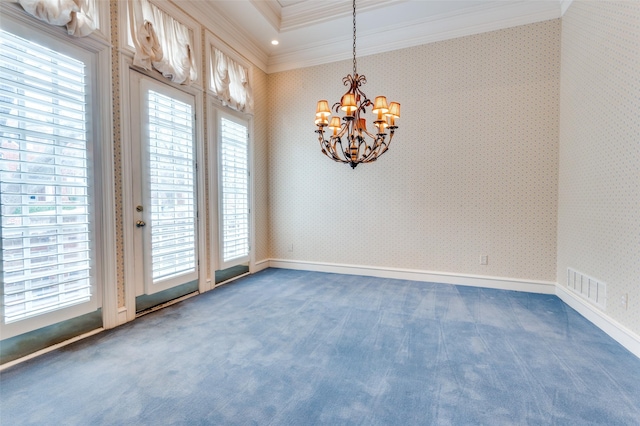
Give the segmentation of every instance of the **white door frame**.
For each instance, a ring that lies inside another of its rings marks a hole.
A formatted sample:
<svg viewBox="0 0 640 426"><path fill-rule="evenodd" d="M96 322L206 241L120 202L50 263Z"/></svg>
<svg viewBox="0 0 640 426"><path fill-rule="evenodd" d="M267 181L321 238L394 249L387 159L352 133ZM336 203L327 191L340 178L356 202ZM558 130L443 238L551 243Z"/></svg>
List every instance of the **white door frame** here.
<svg viewBox="0 0 640 426"><path fill-rule="evenodd" d="M208 108L208 152L207 165L209 172L209 202L210 238L211 243L210 262L213 277L215 271L221 269L220 250L220 207L218 174L219 176L219 158L218 160L220 134L218 120L220 116L226 115L246 122L248 130L248 165L249 175L248 179L249 189L248 193L249 203L249 273L255 272L255 252L254 248L255 234L255 225L253 199L254 178L253 155L253 118L252 114L241 113L222 105L217 99L210 97ZM215 287L214 283L211 288Z"/></svg>
<svg viewBox="0 0 640 426"><path fill-rule="evenodd" d="M135 243L135 205L133 185L140 183L135 181L133 173L133 136L138 129L134 129L130 120L132 107L129 95L132 89L131 80L131 73L137 73L147 78L154 79L194 96L196 117L195 124L195 147L197 166L196 178L197 182L197 198L196 202L199 207L197 229L199 266L198 271L198 286L200 293L209 290L208 281L206 275L206 217L204 136L203 109L203 96L202 91L191 86L182 86L171 83L167 80L161 80L151 73L146 73L133 67L131 59L127 57L121 57L120 69L121 83L121 134L122 162L123 236L124 280L125 306L119 310L123 321L130 321L136 318L136 268L143 265L137 265Z"/></svg>

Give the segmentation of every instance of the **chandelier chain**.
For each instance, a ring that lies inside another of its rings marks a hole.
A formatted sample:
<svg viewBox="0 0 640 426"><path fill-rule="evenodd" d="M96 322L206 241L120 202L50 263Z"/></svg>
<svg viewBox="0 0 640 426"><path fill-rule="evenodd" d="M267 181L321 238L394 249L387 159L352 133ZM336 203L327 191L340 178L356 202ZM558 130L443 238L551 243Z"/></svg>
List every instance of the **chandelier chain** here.
<svg viewBox="0 0 640 426"><path fill-rule="evenodd" d="M353 71L354 77L357 73L356 60L356 0L353 0Z"/></svg>

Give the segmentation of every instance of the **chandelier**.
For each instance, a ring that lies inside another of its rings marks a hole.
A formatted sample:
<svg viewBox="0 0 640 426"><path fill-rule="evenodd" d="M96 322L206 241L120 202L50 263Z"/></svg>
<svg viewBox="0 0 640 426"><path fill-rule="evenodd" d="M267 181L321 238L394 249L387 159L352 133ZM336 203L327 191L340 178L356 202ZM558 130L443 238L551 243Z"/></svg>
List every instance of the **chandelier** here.
<svg viewBox="0 0 640 426"><path fill-rule="evenodd" d="M315 122L322 153L336 162L347 163L353 168L362 163L369 163L374 161L388 150L396 128L396 121L400 116L400 103L394 102L387 104L386 96L377 96L372 104L360 87L366 83L366 76L357 74L356 59L356 0L353 0L353 74L343 77L343 84L349 87L348 91L342 96L341 101L334 104L330 110L327 99L318 101ZM374 122L375 129L373 133L369 132L366 127L366 121L363 117L368 107L372 107L371 111L376 118ZM339 115L341 109L344 113L342 119L338 116L331 117L331 110ZM330 133L327 140L324 132Z"/></svg>

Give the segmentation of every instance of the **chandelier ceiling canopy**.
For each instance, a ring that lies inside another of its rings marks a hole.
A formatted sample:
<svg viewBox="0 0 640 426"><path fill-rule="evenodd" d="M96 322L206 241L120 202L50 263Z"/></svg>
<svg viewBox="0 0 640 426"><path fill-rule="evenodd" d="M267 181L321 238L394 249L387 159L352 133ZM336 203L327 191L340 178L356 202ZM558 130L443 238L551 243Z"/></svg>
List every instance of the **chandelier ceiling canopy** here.
<svg viewBox="0 0 640 426"><path fill-rule="evenodd" d="M369 163L374 161L388 150L392 139L397 128L396 121L400 116L400 103L392 102L388 104L385 96L377 96L372 103L361 89L366 82L366 76L357 74L356 53L356 0L353 0L353 73L343 78L343 84L349 88L342 98L330 108L327 100L318 100L315 122L322 153L336 162L347 163L353 168L362 163ZM369 107L374 115L374 127L373 132L368 131L364 115ZM339 115L341 111L345 114L341 119ZM332 110L337 114L331 117Z"/></svg>

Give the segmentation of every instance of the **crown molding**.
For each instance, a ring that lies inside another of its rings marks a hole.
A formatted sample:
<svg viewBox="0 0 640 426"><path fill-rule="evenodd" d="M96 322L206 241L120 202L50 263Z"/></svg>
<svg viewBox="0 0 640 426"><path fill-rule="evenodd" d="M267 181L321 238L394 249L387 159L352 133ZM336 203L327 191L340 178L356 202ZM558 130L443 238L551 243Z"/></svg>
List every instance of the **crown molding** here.
<svg viewBox="0 0 640 426"><path fill-rule="evenodd" d="M277 0L248 0L254 7L276 31L283 32L305 27L329 21L352 14L352 4L348 2L334 2L306 1L283 7ZM393 3L405 2L409 0L361 0L358 4L358 11L361 12L387 6Z"/></svg>
<svg viewBox="0 0 640 426"><path fill-rule="evenodd" d="M348 2L339 2L307 1L288 6L281 9L281 23L278 30L282 32L330 21L342 17L351 15L353 11L352 3ZM360 0L357 5L357 12L363 12L387 6L394 3L399 3L409 1L407 0Z"/></svg>
<svg viewBox="0 0 640 426"><path fill-rule="evenodd" d="M511 3L499 2L491 2L456 12L437 15L366 31L360 31L358 38L358 57L367 56L420 45L435 42L549 20L561 18L561 9L558 3L546 2L534 2L530 3L516 2ZM350 59L352 56L350 38L345 36L304 45L292 50L271 56L268 62L267 73L273 73Z"/></svg>
<svg viewBox="0 0 640 426"><path fill-rule="evenodd" d="M250 2L260 13L265 19L275 30L279 32L281 31L282 17L282 8L279 3L275 0L250 0Z"/></svg>
<svg viewBox="0 0 640 426"><path fill-rule="evenodd" d="M227 19L222 12L216 6L214 1L209 2L199 1L171 0L179 5L185 12L193 17L198 17L198 20L205 28L219 39L224 41L228 47L232 49L255 66L265 72L267 71L268 55L248 36L246 32L241 30Z"/></svg>

